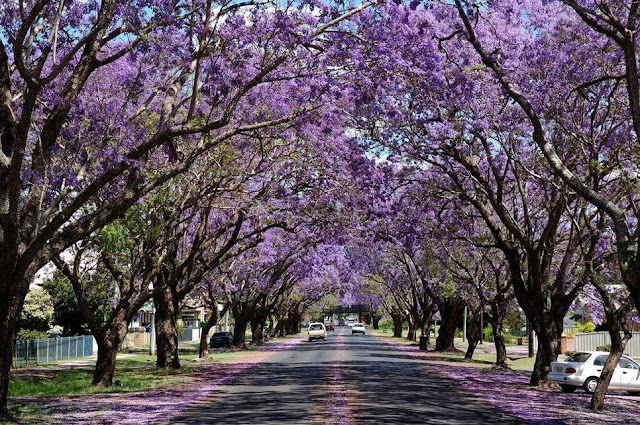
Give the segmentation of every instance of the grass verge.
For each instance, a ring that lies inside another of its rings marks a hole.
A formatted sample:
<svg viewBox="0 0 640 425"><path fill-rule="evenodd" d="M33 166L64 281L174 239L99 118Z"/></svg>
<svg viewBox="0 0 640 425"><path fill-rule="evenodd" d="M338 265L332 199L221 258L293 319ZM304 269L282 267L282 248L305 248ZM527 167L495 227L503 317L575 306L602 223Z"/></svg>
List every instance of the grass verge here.
<svg viewBox="0 0 640 425"><path fill-rule="evenodd" d="M215 363L228 364L239 363L253 358L260 347L250 345L245 348L220 351L210 351L209 357L205 359L198 359L198 343L181 345L179 352L182 368L175 370L155 367L156 357L148 355L148 349L143 348L131 349L121 352L127 357L118 359L113 386L106 388L92 386L93 368L83 367L78 367L59 370L39 370L32 373L13 376L9 383L9 397L32 396L62 396L143 391L161 387L184 385L194 378L190 374L205 365ZM285 338L274 338L273 342L281 342Z"/></svg>
<svg viewBox="0 0 640 425"><path fill-rule="evenodd" d="M466 363L473 363L490 365L495 362L495 355L489 354L475 353L472 360L465 360L463 351L459 353L436 353L430 352L429 359ZM392 338L392 333L379 330L372 329L368 331L373 335L388 339L396 344L411 346L419 346L417 342L407 340L406 338ZM535 357L524 357L513 359L509 358L506 363L509 367L521 369L528 369L532 368L535 362ZM434 339L432 336L431 340L433 343Z"/></svg>

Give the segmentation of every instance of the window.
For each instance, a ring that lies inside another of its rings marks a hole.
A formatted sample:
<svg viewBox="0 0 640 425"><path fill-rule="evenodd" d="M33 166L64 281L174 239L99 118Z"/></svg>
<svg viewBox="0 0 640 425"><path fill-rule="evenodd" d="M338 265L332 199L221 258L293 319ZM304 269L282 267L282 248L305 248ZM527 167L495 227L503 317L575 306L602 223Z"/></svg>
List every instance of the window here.
<svg viewBox="0 0 640 425"><path fill-rule="evenodd" d="M588 359L590 358L591 354L587 353L576 353L568 359L567 358L567 362L572 362L583 363Z"/></svg>
<svg viewBox="0 0 640 425"><path fill-rule="evenodd" d="M627 369L639 369L639 368L638 364L628 358L622 357L619 362L619 367Z"/></svg>
<svg viewBox="0 0 640 425"><path fill-rule="evenodd" d="M597 366L604 366L605 363L608 358L608 355L599 355L594 361L594 365Z"/></svg>

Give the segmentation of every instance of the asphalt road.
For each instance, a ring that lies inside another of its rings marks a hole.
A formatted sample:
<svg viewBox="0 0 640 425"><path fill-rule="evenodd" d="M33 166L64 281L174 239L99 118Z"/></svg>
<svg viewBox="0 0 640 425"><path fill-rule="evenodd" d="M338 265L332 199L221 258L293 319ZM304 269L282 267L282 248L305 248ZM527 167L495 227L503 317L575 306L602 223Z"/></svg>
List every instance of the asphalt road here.
<svg viewBox="0 0 640 425"><path fill-rule="evenodd" d="M520 424L519 420L462 391L450 380L439 375L432 366L401 352L379 339L368 335L351 335L349 327L338 327L335 332L329 332L327 341L304 342L288 350L277 353L228 385L213 397L198 402L186 410L182 416L170 422L180 424L215 423L226 424L357 424L361 423L382 424Z"/></svg>

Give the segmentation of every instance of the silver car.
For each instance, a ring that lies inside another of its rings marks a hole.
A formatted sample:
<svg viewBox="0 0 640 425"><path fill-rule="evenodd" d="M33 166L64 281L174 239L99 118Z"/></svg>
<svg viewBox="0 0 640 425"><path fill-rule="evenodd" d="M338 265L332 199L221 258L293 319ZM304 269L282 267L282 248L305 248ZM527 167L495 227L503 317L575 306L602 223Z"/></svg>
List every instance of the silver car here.
<svg viewBox="0 0 640 425"><path fill-rule="evenodd" d="M572 392L581 386L589 395L595 391L599 378L609 353L600 351L586 351L576 353L563 362L552 362L548 380L560 385L563 392ZM629 357L622 356L611 378L609 389L614 390L626 390L629 394L636 395L640 394L640 365Z"/></svg>

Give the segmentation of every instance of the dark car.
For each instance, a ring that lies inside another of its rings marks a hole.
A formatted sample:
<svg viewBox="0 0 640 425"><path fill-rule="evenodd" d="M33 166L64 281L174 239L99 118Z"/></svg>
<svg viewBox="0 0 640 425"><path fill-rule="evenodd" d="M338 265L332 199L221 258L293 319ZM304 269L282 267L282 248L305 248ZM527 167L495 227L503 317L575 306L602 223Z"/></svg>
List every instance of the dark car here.
<svg viewBox="0 0 640 425"><path fill-rule="evenodd" d="M233 336L231 332L215 332L213 336L210 339L209 345L211 349L212 348L230 347L233 342Z"/></svg>
<svg viewBox="0 0 640 425"><path fill-rule="evenodd" d="M327 331L335 331L335 327L333 323L327 322L329 323L325 323L325 327Z"/></svg>

